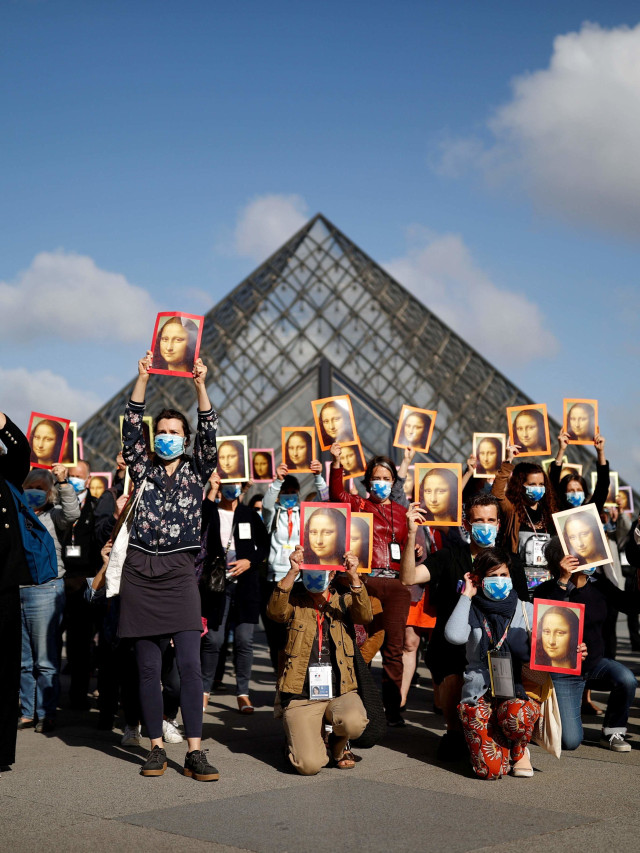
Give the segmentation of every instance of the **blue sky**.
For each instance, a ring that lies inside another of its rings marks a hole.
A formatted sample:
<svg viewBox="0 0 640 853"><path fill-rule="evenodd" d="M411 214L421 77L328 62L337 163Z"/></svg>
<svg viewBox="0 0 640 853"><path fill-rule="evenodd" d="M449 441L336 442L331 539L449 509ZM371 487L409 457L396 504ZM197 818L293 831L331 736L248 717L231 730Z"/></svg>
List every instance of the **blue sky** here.
<svg viewBox="0 0 640 853"><path fill-rule="evenodd" d="M640 395L633 380L637 365L638 265L640 167L635 153L640 111L638 4L622 2L408 2L242 3L13 0L0 8L0 114L4 117L0 185L0 307L7 329L0 364L0 405L23 424L31 407L59 406L80 421L133 377L137 355L146 348L156 310L206 311L309 217L320 210L470 341L525 391L560 416L562 396L598 397L611 464L636 485L640 482Z"/></svg>

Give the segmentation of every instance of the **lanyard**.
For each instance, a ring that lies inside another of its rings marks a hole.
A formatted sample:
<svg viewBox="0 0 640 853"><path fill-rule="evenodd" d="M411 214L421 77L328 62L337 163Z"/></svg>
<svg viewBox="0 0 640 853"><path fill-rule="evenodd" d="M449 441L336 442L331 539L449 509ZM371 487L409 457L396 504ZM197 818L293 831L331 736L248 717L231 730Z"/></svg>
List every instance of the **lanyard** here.
<svg viewBox="0 0 640 853"><path fill-rule="evenodd" d="M498 643L494 647L491 651L498 651L503 644L507 636L508 631L510 627L512 619L510 620L506 628L502 637ZM483 617L483 625L491 643L493 640L492 633L485 617Z"/></svg>
<svg viewBox="0 0 640 853"><path fill-rule="evenodd" d="M540 527L538 529L533 522L526 508L527 507L523 507L528 520L535 538L544 540L546 532L544 529L544 520L542 517L539 523ZM542 531L542 536L537 532Z"/></svg>
<svg viewBox="0 0 640 853"><path fill-rule="evenodd" d="M325 615L323 610L322 614L319 606L316 610L316 617L318 633L318 663L321 663L322 654L323 638L323 626Z"/></svg>
<svg viewBox="0 0 640 853"><path fill-rule="evenodd" d="M293 530L293 509L287 509L288 519L288 542L290 542Z"/></svg>
<svg viewBox="0 0 640 853"><path fill-rule="evenodd" d="M387 520L386 515L383 511L381 504L374 503L375 508L382 516L388 529L390 529L392 533L392 542L396 542L393 520L393 504L391 504L391 521Z"/></svg>

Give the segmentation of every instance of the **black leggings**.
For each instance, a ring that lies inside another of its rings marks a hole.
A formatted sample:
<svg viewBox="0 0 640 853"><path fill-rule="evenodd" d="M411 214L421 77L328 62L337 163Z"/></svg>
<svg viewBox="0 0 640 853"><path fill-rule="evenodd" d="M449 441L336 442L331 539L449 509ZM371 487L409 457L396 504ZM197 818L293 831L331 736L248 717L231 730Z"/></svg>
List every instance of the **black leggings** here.
<svg viewBox="0 0 640 853"><path fill-rule="evenodd" d="M180 704L186 738L200 738L202 733L202 678L200 664L200 632L196 630L175 633L172 637L166 636L138 638L135 643L139 677L139 691L142 714L150 739L162 738L163 704L161 684L162 660L171 639L173 639L177 665L180 677Z"/></svg>

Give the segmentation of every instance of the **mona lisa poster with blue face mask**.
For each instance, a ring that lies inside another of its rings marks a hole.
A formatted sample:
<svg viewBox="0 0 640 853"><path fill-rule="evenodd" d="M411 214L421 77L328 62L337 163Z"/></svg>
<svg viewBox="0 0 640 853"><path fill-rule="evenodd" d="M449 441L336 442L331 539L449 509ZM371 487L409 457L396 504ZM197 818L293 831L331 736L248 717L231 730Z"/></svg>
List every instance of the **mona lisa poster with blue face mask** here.
<svg viewBox="0 0 640 853"><path fill-rule="evenodd" d="M351 545L351 509L349 504L321 502L302 502L300 509L300 542L304 550L301 570L345 571L344 558Z"/></svg>

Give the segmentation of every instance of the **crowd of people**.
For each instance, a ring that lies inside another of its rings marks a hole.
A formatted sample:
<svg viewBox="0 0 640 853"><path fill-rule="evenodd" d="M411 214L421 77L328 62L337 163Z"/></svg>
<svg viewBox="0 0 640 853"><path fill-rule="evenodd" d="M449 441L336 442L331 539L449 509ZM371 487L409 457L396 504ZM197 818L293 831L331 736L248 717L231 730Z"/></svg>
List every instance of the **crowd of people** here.
<svg viewBox="0 0 640 853"><path fill-rule="evenodd" d="M41 422L31 444L6 414L0 414L0 567L0 766L15 763L17 731L55 732L58 721L63 636L69 678L68 707L88 711L92 673L97 670L98 726L111 731L120 717L124 746L141 746L143 725L151 747L140 769L141 776L162 776L167 766L166 743L188 742L183 774L199 781L215 781L220 775L202 746L202 725L211 692L223 684L227 648L233 649L238 714L254 713L250 689L255 627L262 619L276 681L273 710L283 721L286 760L301 775L317 774L325 765L352 770L361 750L379 741L387 727L405 727L405 708L421 647L433 682L434 712L442 715L445 729L436 754L442 762L467 759L477 778L532 777L530 741L538 741L551 689L559 714L557 750L575 750L583 740L582 714L602 714L601 746L622 753L630 751L627 722L638 680L616 657L617 613L627 613L632 650L640 651L640 527L624 507L605 507L610 482L603 435L596 434L597 476L593 495L581 475L563 472L566 445L582 428L576 406L547 474L537 462L516 458L539 444L534 412L520 418L504 455L498 441L485 438L465 464L462 525L457 527L448 470L426 471L417 502L408 486L414 454L430 424L412 414L403 426L407 444L400 466L384 454L364 460L363 494L350 484L344 444L356 439L342 409L326 403L318 414L332 459L327 482L307 431L293 431L287 438L285 458L273 473L268 455L256 453L252 463L253 478L270 484L250 490L233 441L216 444L217 418L206 391L207 367L197 358L192 371L198 411L195 433L184 414L169 407L154 415L154 452L144 431L145 392L159 353L150 351L138 362L138 376L124 414L122 444L112 485L94 483L88 461L31 468L35 460L52 459L56 437L47 421ZM587 510L592 503L603 522L612 559L597 567ZM372 527L355 517L349 550L340 531L340 512L328 503L371 515ZM585 506L566 523L565 536L576 545L568 556L554 528L554 513ZM530 667L532 643L551 676L543 690ZM167 363L175 345L165 327L157 349ZM534 600L549 602L534 640ZM610 692L604 713L591 701L591 688ZM382 661L381 692L371 674L371 661L379 651ZM567 602L584 611L582 637L576 629ZM301 500L319 504L306 519L301 542ZM300 469L314 475L309 493L301 495ZM362 573L370 537L371 571ZM124 494L127 469L134 489Z"/></svg>

